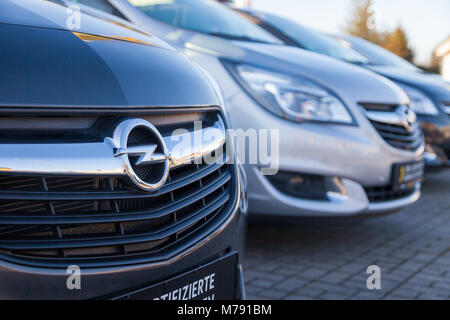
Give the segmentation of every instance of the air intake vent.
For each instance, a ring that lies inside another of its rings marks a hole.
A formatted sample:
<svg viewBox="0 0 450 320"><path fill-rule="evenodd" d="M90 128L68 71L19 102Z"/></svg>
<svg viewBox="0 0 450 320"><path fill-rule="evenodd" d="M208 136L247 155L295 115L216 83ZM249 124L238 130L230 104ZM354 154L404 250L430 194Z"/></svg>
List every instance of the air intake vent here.
<svg viewBox="0 0 450 320"><path fill-rule="evenodd" d="M395 200L404 198L409 196L413 194L415 190L414 188L402 190L394 190L392 186L388 185L389 186L373 187L369 187L365 188L366 193L369 201L371 203L383 202Z"/></svg>

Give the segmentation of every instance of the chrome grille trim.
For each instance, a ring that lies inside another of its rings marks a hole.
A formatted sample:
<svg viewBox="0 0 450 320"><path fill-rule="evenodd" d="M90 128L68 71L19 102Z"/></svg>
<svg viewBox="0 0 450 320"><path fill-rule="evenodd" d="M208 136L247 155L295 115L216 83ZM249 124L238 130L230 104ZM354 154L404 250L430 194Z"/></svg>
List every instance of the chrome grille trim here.
<svg viewBox="0 0 450 320"><path fill-rule="evenodd" d="M37 143L27 144L0 144L0 173L21 173L35 175L43 174L60 175L96 175L115 176L126 175L121 160L114 156L115 142L108 136L103 142L85 143L63 143L53 144L49 143L41 144ZM199 133L191 132L173 136L163 136L172 159L170 166L176 167L192 161L219 148L225 144L226 131L223 121L220 116L213 126L202 129ZM187 139L194 143L187 148L176 148L178 142Z"/></svg>
<svg viewBox="0 0 450 320"><path fill-rule="evenodd" d="M176 153L170 169L169 179L162 188L154 192L144 192L131 183L124 172L117 170L77 170L87 166L78 161L70 168L60 166L55 170L51 168L52 159L44 156L44 151L51 150L52 145L62 155L62 147L76 145L80 147L91 145L93 153L88 153L85 158L93 157L100 167L108 157L114 160L113 148L104 154L99 146L110 146L108 139L101 143L46 144L47 148L39 148L40 144L0 144L0 151L8 149L18 151L31 147L34 153L22 151L29 163L45 157L48 167L41 171L44 165L20 171L0 170L0 258L22 264L55 267L72 263L87 267L114 265L124 265L136 262L149 263L171 259L189 246L197 245L213 232L219 232L234 214L239 196L236 168L228 163L226 151L221 160L211 164L204 163L200 164L192 163L196 158L226 146L224 123L218 115L214 124L202 130L202 136L207 138L183 153ZM23 157L16 161L16 168L20 167ZM4 164L2 157L5 153L0 153L0 165ZM8 154L7 159L14 159L14 155Z"/></svg>
<svg viewBox="0 0 450 320"><path fill-rule="evenodd" d="M386 142L393 147L399 149L414 152L425 146L424 145L424 137L420 125L414 113L405 106L398 106L392 111L374 111L370 105L364 104L363 109L366 116L382 138Z"/></svg>

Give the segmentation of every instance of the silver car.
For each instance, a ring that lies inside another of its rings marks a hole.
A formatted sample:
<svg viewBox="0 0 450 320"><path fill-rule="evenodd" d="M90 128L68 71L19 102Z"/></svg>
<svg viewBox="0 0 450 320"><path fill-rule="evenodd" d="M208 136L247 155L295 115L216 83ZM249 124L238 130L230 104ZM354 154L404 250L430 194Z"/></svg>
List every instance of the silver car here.
<svg viewBox="0 0 450 320"><path fill-rule="evenodd" d="M273 175L263 175L261 171L262 163L245 164L248 181L249 212L264 215L279 215L295 217L322 217L361 216L394 211L414 203L420 196L420 182L423 172L424 140L414 113L409 109L407 96L392 82L367 70L314 53L281 45L279 40L226 7L214 1L202 0L145 1L137 0L78 0L78 3L85 3L124 18L162 37L212 74L223 91L233 127L244 129L278 129L280 138L279 151L279 171ZM249 149L243 140L238 140L238 149Z"/></svg>

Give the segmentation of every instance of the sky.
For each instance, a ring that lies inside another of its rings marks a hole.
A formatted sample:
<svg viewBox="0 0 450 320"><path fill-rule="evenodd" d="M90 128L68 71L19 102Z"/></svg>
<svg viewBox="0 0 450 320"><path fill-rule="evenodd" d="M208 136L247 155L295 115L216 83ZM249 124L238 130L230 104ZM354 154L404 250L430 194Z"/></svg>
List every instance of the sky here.
<svg viewBox="0 0 450 320"><path fill-rule="evenodd" d="M416 54L415 62L424 65L428 64L435 48L450 35L450 0L373 0L376 10L375 16L377 27L381 31L394 29L399 23L405 29L412 48ZM334 33L343 33L345 24L352 12L352 0L252 0L252 8L284 16L308 26L322 31Z"/></svg>

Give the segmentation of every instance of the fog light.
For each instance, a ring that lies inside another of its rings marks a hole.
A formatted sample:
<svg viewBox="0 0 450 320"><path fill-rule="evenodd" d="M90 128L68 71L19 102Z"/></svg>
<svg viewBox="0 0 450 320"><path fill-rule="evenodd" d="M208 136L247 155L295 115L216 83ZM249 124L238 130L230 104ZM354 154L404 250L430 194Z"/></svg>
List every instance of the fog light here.
<svg viewBox="0 0 450 320"><path fill-rule="evenodd" d="M267 176L269 180L278 191L293 197L311 200L319 200L326 201L330 199L326 196L330 193L334 194L345 195L346 191L340 178L336 177L331 177L309 174L285 172L279 172L277 175Z"/></svg>

